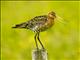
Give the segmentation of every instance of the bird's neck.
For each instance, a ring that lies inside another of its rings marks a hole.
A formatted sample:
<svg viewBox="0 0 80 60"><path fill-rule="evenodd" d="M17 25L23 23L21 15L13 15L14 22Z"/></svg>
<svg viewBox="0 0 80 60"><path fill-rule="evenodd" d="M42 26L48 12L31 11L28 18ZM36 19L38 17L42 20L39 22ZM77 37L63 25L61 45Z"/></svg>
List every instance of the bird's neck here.
<svg viewBox="0 0 80 60"><path fill-rule="evenodd" d="M48 17L47 20L47 24L52 25L54 24L54 18Z"/></svg>
<svg viewBox="0 0 80 60"><path fill-rule="evenodd" d="M50 21L54 21L54 18L48 16L47 20Z"/></svg>

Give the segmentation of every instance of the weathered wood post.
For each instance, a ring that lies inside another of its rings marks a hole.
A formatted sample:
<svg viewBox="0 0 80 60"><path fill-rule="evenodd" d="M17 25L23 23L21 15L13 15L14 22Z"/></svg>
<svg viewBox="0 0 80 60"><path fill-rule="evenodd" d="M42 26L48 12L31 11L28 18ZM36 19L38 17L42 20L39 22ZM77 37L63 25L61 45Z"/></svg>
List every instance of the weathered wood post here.
<svg viewBox="0 0 80 60"><path fill-rule="evenodd" d="M43 49L39 49L39 50L36 49L32 51L32 60L48 60L47 57L47 51Z"/></svg>

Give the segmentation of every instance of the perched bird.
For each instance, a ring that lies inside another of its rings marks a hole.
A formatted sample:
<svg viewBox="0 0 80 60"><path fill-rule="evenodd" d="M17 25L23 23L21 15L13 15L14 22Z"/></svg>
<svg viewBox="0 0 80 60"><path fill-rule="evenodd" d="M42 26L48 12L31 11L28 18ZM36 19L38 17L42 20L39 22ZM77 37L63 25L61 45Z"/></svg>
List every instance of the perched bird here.
<svg viewBox="0 0 80 60"><path fill-rule="evenodd" d="M43 49L45 49L41 41L40 40L39 36L40 32L44 31L53 26L54 22L54 20L56 17L56 16L55 12L52 11L48 13L48 15L37 16L26 22L19 24L16 25L12 28L22 28L29 29L35 32L35 36L34 36L37 49L39 49L37 41L38 40L41 45Z"/></svg>

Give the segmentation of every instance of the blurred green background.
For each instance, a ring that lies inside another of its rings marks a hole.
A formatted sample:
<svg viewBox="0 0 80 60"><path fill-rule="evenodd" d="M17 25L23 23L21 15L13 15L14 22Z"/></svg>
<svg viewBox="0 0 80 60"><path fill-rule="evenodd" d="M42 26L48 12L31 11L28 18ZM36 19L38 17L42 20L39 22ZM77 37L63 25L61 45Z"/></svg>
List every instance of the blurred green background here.
<svg viewBox="0 0 80 60"><path fill-rule="evenodd" d="M55 23L53 27L44 32L43 32L40 34L41 40L43 43L48 52L49 56L48 55L49 60L78 60L79 58L79 34L78 36L79 32L79 15L78 17L79 13L79 2L62 1L52 1L54 2L50 1L1 1L1 59L4 60L31 60L31 54L33 49L35 49L34 34L32 31L24 29L12 29L11 27L15 25L13 24L18 24L24 22L25 22L36 16L41 15L47 14L48 12L52 11L56 12L57 15L61 17L64 22L66 22L66 24L64 23L59 23L55 21Z"/></svg>

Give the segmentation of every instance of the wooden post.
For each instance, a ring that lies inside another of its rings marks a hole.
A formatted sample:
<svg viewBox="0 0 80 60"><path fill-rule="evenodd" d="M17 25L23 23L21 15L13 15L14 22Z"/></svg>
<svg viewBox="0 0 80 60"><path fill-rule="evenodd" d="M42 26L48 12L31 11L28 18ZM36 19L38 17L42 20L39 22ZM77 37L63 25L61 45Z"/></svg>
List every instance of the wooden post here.
<svg viewBox="0 0 80 60"><path fill-rule="evenodd" d="M48 60L47 57L47 51L42 49L40 49L38 50L36 49L32 51L32 60Z"/></svg>

